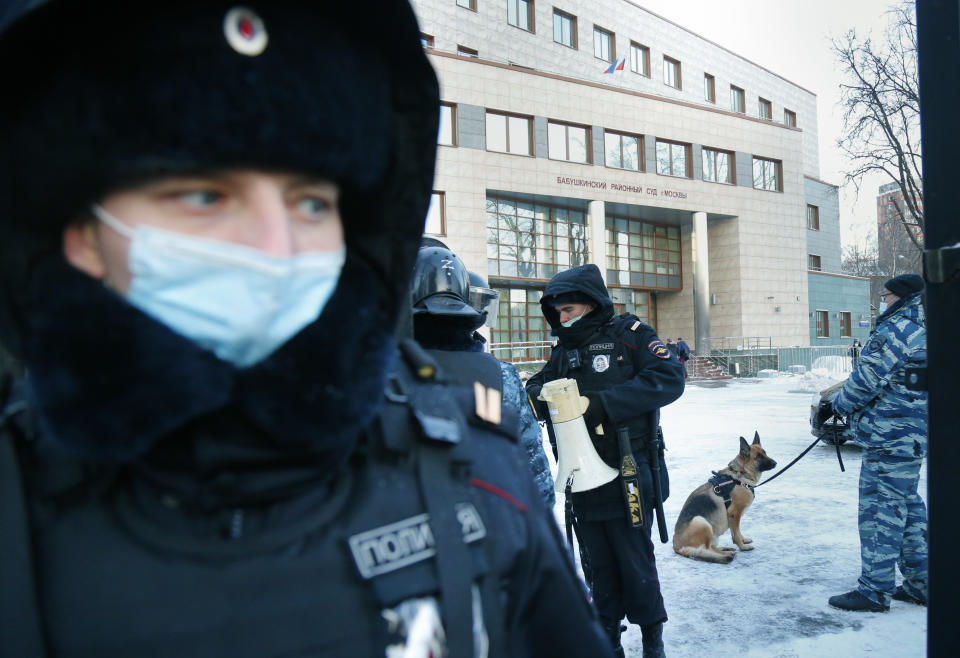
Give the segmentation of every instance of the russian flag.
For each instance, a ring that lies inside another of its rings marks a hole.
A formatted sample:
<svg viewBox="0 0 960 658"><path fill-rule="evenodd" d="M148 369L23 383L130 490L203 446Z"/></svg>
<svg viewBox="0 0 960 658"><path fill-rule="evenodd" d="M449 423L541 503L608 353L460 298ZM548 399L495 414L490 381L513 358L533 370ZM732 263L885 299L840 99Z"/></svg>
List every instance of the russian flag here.
<svg viewBox="0 0 960 658"><path fill-rule="evenodd" d="M625 58L618 58L610 64L608 68L603 71L604 74L612 74L616 71L624 70Z"/></svg>

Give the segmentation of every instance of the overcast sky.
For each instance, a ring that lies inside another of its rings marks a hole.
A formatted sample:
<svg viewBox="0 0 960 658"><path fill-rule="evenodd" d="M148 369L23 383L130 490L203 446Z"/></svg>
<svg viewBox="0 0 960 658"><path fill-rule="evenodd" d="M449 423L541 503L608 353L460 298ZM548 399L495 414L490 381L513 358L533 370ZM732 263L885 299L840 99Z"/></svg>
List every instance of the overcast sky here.
<svg viewBox="0 0 960 658"><path fill-rule="evenodd" d="M830 183L841 185L845 164L835 144L842 127L842 113L838 105L841 76L828 39L842 37L851 27L864 36L870 31L879 38L886 23L885 11L896 3L890 0L633 0L638 4L752 61L817 94L820 155L820 177ZM875 199L878 185L890 181L876 178L864 181L858 199L853 185L842 186L839 200L842 244L862 243L867 235L876 233Z"/></svg>

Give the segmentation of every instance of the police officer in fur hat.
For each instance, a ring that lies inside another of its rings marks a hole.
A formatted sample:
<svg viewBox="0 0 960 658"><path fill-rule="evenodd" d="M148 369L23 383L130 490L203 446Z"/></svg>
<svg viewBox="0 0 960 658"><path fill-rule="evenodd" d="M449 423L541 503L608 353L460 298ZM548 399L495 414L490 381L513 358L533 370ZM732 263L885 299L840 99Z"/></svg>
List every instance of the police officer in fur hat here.
<svg viewBox="0 0 960 658"><path fill-rule="evenodd" d="M444 386L424 351L393 337L398 308L409 299L409 279L431 191L439 105L437 81L420 44L415 16L406 2L352 3L253 2L242 6L216 0L149 3L48 1L6 4L0 18L0 61L6 62L0 119L0 339L26 368L0 411L0 652L17 657L64 656L600 656L609 649L523 461L510 409L480 408L473 389Z"/></svg>
<svg viewBox="0 0 960 658"><path fill-rule="evenodd" d="M919 472L927 451L927 392L908 388L907 373L910 368L925 368L927 358L925 310L923 300L924 280L917 274L905 274L887 280L881 293L880 315L851 375L837 394L821 404L819 415L822 421L836 412L847 417L856 444L863 449L859 489L859 527L861 550L861 575L855 590L829 598L830 605L844 610L878 612L889 611L891 599L925 606L928 596L928 548L926 507L918 492ZM896 585L896 568L903 576L902 585Z"/></svg>
<svg viewBox="0 0 960 658"><path fill-rule="evenodd" d="M666 499L669 489L662 449L654 460L649 458L651 441L656 441L658 409L680 397L685 387L679 359L658 338L654 329L629 313L617 316L597 265L589 264L559 273L548 283L540 303L558 341L545 367L527 382L527 392L536 401L544 384L563 377L576 379L580 393L590 400L583 417L596 452L610 467L619 468L621 459L617 431L626 427L631 451L638 464L644 526L630 528L620 477L597 488L571 494L581 551L589 565L588 579L602 623L618 655L624 655L620 640L622 618L641 626L644 658L663 658L662 628L667 616L659 586L651 534L655 498ZM653 469L657 469L662 491L654 491ZM541 401L541 418L550 418Z"/></svg>

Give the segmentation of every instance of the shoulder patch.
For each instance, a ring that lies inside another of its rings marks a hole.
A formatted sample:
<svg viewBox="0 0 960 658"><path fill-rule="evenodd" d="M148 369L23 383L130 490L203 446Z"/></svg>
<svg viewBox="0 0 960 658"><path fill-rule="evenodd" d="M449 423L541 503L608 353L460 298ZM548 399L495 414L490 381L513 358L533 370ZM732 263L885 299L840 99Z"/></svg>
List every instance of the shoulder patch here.
<svg viewBox="0 0 960 658"><path fill-rule="evenodd" d="M863 349L867 354L871 354L880 351L885 345L887 341L887 336L876 332Z"/></svg>
<svg viewBox="0 0 960 658"><path fill-rule="evenodd" d="M664 344L663 342L658 339L653 341L648 344L649 351L655 356L662 359L669 359L671 354L668 348Z"/></svg>
<svg viewBox="0 0 960 658"><path fill-rule="evenodd" d="M630 328L630 330L636 332L638 328L642 325L642 322L638 320L633 323L633 324Z"/></svg>

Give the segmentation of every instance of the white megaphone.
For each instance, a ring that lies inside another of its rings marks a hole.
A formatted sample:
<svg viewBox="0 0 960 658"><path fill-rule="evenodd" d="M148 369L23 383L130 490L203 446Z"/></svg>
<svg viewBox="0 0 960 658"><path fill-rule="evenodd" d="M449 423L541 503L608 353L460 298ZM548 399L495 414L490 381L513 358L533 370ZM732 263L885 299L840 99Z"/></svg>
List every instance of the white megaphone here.
<svg viewBox="0 0 960 658"><path fill-rule="evenodd" d="M558 456L558 470L555 482L556 491L563 492L569 482L572 492L581 492L597 488L615 479L620 472L605 463L597 453L592 443L582 416L588 401L580 396L576 379L559 379L545 383L538 398L547 404L557 444Z"/></svg>

